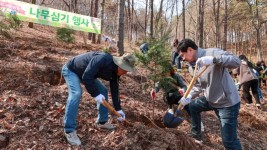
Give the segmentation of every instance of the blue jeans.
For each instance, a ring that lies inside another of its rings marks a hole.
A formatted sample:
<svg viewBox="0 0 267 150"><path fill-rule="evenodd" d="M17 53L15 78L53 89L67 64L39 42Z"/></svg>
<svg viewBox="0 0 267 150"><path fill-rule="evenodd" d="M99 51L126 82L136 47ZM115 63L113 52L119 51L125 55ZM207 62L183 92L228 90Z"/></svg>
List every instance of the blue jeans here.
<svg viewBox="0 0 267 150"><path fill-rule="evenodd" d="M62 69L62 75L63 75L67 85L68 89L68 97L66 106L65 110L64 123L64 131L67 132L73 132L77 127L76 120L78 112L78 109L82 94L81 81L77 75L74 72L70 71L66 65L64 65ZM97 104L98 114L97 122L104 122L108 121L108 112L107 108L100 104ZM106 101L108 101L108 91L107 87L102 84L98 79L94 79L96 80L94 81L96 86L102 95L103 94L105 97Z"/></svg>
<svg viewBox="0 0 267 150"><path fill-rule="evenodd" d="M192 126L191 132L193 136L197 137L201 137L201 112L204 111L214 110L217 116L220 121L221 131L222 143L223 141L224 147L228 150L241 150L242 148L239 140L237 137L238 116L238 115L240 107L240 103L230 107L219 108L215 108L210 105L204 96L196 99L192 101L189 105L190 111L192 118L192 122L191 126Z"/></svg>

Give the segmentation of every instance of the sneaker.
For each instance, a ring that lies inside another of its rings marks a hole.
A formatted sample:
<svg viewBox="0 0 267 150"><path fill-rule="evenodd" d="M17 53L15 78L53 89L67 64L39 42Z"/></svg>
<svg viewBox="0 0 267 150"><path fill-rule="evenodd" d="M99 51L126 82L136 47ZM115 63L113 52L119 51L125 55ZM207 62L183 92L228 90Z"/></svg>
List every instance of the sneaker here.
<svg viewBox="0 0 267 150"><path fill-rule="evenodd" d="M107 122L104 124L102 124L96 123L96 127L98 128L105 129L109 129L110 130L115 129L115 126Z"/></svg>
<svg viewBox="0 0 267 150"><path fill-rule="evenodd" d="M256 107L259 109L261 109L261 105L260 104L256 104Z"/></svg>
<svg viewBox="0 0 267 150"><path fill-rule="evenodd" d="M67 140L71 145L81 145L81 142L78 136L77 135L76 130L70 133L64 133Z"/></svg>
<svg viewBox="0 0 267 150"><path fill-rule="evenodd" d="M204 132L204 126L202 120L201 123L201 132Z"/></svg>

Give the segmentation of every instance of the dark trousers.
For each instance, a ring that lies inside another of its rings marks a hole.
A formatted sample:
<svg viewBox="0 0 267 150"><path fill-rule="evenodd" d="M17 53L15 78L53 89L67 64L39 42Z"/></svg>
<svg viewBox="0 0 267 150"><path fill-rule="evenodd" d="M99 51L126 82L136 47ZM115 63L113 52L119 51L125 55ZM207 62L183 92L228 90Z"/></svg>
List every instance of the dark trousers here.
<svg viewBox="0 0 267 150"><path fill-rule="evenodd" d="M191 101L189 105L189 109L191 114L192 120L191 127L192 125L191 132L194 137L201 137L201 112L205 111L214 110L220 122L221 130L221 134L222 140L224 147L228 150L242 150L242 148L239 140L237 136L238 116L240 107L240 103L235 104L235 105L230 107L216 108L212 107L208 102L204 96Z"/></svg>
<svg viewBox="0 0 267 150"><path fill-rule="evenodd" d="M245 98L246 102L247 103L251 104L252 102L252 95L250 93L250 89L252 92L253 96L255 99L257 104L260 104L259 95L257 90L259 87L258 79L254 79L254 80L249 81L242 84L243 88L243 97Z"/></svg>

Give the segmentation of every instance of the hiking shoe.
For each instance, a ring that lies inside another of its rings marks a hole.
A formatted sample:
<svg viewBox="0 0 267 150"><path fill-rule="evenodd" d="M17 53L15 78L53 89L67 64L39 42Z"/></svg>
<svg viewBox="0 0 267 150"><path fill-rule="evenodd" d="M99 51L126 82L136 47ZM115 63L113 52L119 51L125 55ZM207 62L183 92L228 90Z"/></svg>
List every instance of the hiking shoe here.
<svg viewBox="0 0 267 150"><path fill-rule="evenodd" d="M261 109L261 105L260 104L256 104L256 107L259 109Z"/></svg>
<svg viewBox="0 0 267 150"><path fill-rule="evenodd" d="M115 129L115 126L107 122L104 124L95 123L97 124L95 126L98 128L105 129L109 129L110 130Z"/></svg>
<svg viewBox="0 0 267 150"><path fill-rule="evenodd" d="M70 133L64 133L67 140L71 145L81 145L81 142L78 136L77 135L76 130Z"/></svg>

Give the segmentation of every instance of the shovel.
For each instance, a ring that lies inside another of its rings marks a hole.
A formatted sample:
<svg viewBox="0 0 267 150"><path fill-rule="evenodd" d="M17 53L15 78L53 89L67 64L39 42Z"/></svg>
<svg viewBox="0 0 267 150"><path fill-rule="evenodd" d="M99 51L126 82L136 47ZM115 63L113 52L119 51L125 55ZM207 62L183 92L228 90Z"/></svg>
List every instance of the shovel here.
<svg viewBox="0 0 267 150"><path fill-rule="evenodd" d="M102 105L104 106L112 113L116 116L118 117L122 117L121 116L109 103L105 100L102 100ZM125 120L122 122L126 124L125 125L129 126L133 126L129 121Z"/></svg>
<svg viewBox="0 0 267 150"><path fill-rule="evenodd" d="M195 67L192 80L191 81L189 85L187 90L186 91L183 96L185 99L189 94L190 92L193 87L193 86L198 78L205 72L208 67L207 65L202 71L201 69L201 71L197 76L196 73L198 66L196 63ZM181 103L178 105L178 111L182 110L183 106Z"/></svg>
<svg viewBox="0 0 267 150"><path fill-rule="evenodd" d="M180 125L183 121L184 119L180 117L178 117L178 113L179 115L181 110L182 110L183 106L181 103L178 105L178 109L174 109L171 111L167 111L163 118L163 122L166 127L169 128L175 128ZM197 76L196 73L196 72L198 65L196 64L193 75L193 77L188 87L188 88L184 94L183 97L186 98L193 87L193 86L198 78L198 77L202 75L208 67L207 65Z"/></svg>

